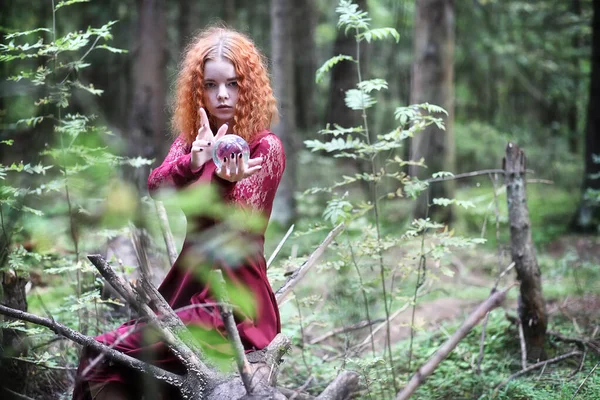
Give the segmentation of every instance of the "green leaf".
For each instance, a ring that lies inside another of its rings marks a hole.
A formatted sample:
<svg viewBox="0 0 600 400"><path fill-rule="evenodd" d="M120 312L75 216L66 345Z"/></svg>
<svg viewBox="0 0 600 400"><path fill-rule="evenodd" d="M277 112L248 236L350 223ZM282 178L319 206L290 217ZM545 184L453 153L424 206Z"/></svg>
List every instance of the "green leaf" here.
<svg viewBox="0 0 600 400"><path fill-rule="evenodd" d="M50 29L46 28L36 28L36 29L25 31L12 33L5 36L5 39L11 39L16 37L25 36L33 33L40 32L46 32L50 33L52 32Z"/></svg>
<svg viewBox="0 0 600 400"><path fill-rule="evenodd" d="M320 83L323 79L324 75L334 66L338 63L342 61L348 61L357 62L352 57L345 55L340 54L329 59L317 70L316 75L316 83Z"/></svg>
<svg viewBox="0 0 600 400"><path fill-rule="evenodd" d="M345 99L345 103L347 107L353 110L360 110L367 109L371 107L377 103L377 102L373 97L366 93L358 89L349 89L346 93Z"/></svg>
<svg viewBox="0 0 600 400"><path fill-rule="evenodd" d="M433 174L432 173L432 178L436 179L439 178L450 177L454 177L454 174L450 172L446 171L440 171Z"/></svg>
<svg viewBox="0 0 600 400"><path fill-rule="evenodd" d="M99 45L95 47L98 49L104 49L109 51L110 52L114 53L123 54L128 53L128 50L124 49L121 49L109 46L102 44L104 45Z"/></svg>
<svg viewBox="0 0 600 400"><path fill-rule="evenodd" d="M370 79L372 80L367 80L360 82L357 86L360 90L366 93L370 93L371 91L376 90L378 91L384 89L388 89L388 83L383 79Z"/></svg>
<svg viewBox="0 0 600 400"><path fill-rule="evenodd" d="M399 42L400 36L396 29L387 27L383 28L372 29L361 33L356 36L360 40L365 39L369 44L373 40L381 40L390 37L394 38L397 44Z"/></svg>
<svg viewBox="0 0 600 400"><path fill-rule="evenodd" d="M90 0L64 0L62 1L61 1L56 5L55 10L56 11L61 8L67 6L77 3L83 3L90 2Z"/></svg>
<svg viewBox="0 0 600 400"><path fill-rule="evenodd" d="M337 26L344 29L346 35L351 28L357 31L366 30L369 28L369 22L371 19L367 17L368 13L359 9L359 6L348 0L341 0L335 11L340 14Z"/></svg>

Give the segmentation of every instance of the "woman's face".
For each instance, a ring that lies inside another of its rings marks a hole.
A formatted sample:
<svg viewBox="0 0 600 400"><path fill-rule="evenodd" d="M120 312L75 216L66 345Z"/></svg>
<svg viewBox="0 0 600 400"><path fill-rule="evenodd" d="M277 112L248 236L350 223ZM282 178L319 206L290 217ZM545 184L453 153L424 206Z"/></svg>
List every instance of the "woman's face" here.
<svg viewBox="0 0 600 400"><path fill-rule="evenodd" d="M232 126L235 109L239 96L239 89L234 66L231 62L223 58L213 60L209 60L205 63L204 70L204 97L203 101L208 112L217 123L217 128L225 123L229 123L230 129Z"/></svg>

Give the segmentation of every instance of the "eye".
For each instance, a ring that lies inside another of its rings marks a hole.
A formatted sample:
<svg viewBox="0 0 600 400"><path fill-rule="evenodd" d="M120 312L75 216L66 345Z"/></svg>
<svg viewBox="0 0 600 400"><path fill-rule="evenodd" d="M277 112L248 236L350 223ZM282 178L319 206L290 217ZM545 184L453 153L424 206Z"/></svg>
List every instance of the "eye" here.
<svg viewBox="0 0 600 400"><path fill-rule="evenodd" d="M215 84L212 82L208 82L204 83L204 88L206 89L210 89L215 87Z"/></svg>
<svg viewBox="0 0 600 400"><path fill-rule="evenodd" d="M232 81L228 83L228 86L233 87L238 87L238 82L236 81Z"/></svg>

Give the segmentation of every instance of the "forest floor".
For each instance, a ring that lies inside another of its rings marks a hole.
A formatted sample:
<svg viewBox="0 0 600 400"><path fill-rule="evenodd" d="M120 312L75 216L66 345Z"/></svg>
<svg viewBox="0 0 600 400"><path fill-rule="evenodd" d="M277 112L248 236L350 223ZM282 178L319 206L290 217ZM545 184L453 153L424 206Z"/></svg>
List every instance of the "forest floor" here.
<svg viewBox="0 0 600 400"><path fill-rule="evenodd" d="M439 285L445 295L431 300L417 302L414 313L414 323L418 331L432 331L449 322L458 320L462 321L485 297L481 297L482 289L492 290L497 277L490 274L493 269L488 263L494 263L494 255L469 252L456 252L452 261L453 277L440 275ZM569 294L565 298L552 291L545 296L547 303L547 311L550 318L558 312L573 321L575 331L581 326L600 321L600 280L594 292L577 295ZM558 238L546 246L540 255L556 260L563 259L570 254L575 261L600 261L600 239L596 237L571 235ZM411 325L413 320L412 306L395 316L390 328L391 343L396 343L411 337ZM502 306L505 312L515 314L517 307L517 289L513 289L510 295ZM383 350L386 334L383 329L374 334L376 350ZM547 284L553 286L561 283L545 276L542 264L542 274L543 286ZM514 270L509 275L515 278L505 277L503 283L516 280ZM476 298L465 298L465 294L474 292ZM478 265L475 269L466 265ZM451 296L457 293L461 295Z"/></svg>

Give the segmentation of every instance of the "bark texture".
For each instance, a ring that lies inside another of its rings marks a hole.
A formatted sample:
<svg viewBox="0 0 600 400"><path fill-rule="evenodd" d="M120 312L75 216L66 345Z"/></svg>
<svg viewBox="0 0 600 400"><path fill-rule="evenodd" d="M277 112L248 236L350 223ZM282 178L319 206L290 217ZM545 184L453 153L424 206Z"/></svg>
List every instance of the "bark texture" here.
<svg viewBox="0 0 600 400"><path fill-rule="evenodd" d="M448 112L448 116L444 118L445 132L432 125L412 138L411 159L416 160L423 158L428 168L414 167L410 168L410 174L421 179L438 171L455 171L455 157L453 127L454 109L454 68L455 26L454 0L417 0L415 16L413 79L411 91L411 103L429 103L441 106ZM428 197L424 192L418 200L415 211L415 217L422 218L428 214L427 205L435 198L454 198L454 184L452 180L446 182L431 184ZM452 220L451 207L432 207L428 215L445 222Z"/></svg>
<svg viewBox="0 0 600 400"><path fill-rule="evenodd" d="M542 294L541 275L531 235L531 227L526 198L526 182L525 178L526 160L524 152L512 143L508 143L506 150L504 165L511 239L511 254L517 273L517 277L520 282L520 293L518 311L520 319L523 325L528 357L535 360L545 357L544 346L547 324L547 316L544 299Z"/></svg>
<svg viewBox="0 0 600 400"><path fill-rule="evenodd" d="M293 24L291 0L272 0L271 5L271 48L273 71L273 89L278 102L280 115L279 121L272 129L275 134L280 137L284 145L287 160L285 172L279 185L274 204L271 218L285 225L294 220L296 216L296 206L294 196L297 184L296 180L297 150L295 112L294 71L292 31Z"/></svg>
<svg viewBox="0 0 600 400"><path fill-rule="evenodd" d="M133 55L133 99L130 112L129 131L129 146L128 153L132 156L140 156L150 159L156 158L166 133L166 60L167 62L165 4L164 0L137 0L138 22L136 37L136 46ZM135 182L142 191L146 186L146 180L150 172L148 167L135 168L132 175Z"/></svg>

